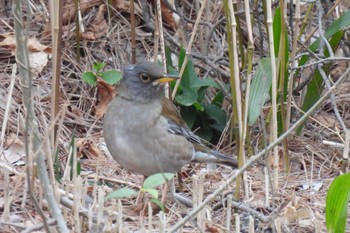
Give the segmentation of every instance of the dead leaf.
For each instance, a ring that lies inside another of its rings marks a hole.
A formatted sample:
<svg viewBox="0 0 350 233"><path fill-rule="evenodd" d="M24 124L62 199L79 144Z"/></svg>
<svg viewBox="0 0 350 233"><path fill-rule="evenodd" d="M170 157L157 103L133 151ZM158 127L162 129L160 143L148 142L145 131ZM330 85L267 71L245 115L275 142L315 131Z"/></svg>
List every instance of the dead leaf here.
<svg viewBox="0 0 350 233"><path fill-rule="evenodd" d="M99 160L106 160L106 158L104 155L98 148L93 141L85 138L81 138L83 139L78 139L76 145L77 145L77 149L78 155L79 158L86 157L90 159Z"/></svg>
<svg viewBox="0 0 350 233"><path fill-rule="evenodd" d="M48 62L49 56L52 52L52 48L48 46L46 46L42 44L35 38L29 38L27 42L27 46L29 55L29 59L31 68L31 70L34 76L37 76L47 64ZM4 34L0 34L0 47L3 47L9 49L11 53L11 55L15 56L16 48L16 41L14 33L8 33Z"/></svg>
<svg viewBox="0 0 350 233"><path fill-rule="evenodd" d="M4 146L5 150L3 155L4 160L13 165L20 166L24 165L25 163L25 159L24 161L25 156L26 156L24 143L14 134L11 134L9 138L5 141Z"/></svg>
<svg viewBox="0 0 350 233"><path fill-rule="evenodd" d="M68 0L63 3L63 25L71 24L71 23L75 22L76 13L75 4L73 0ZM91 8L102 3L103 4L104 2L100 0L80 0L79 7L79 9L82 15L84 13ZM49 27L51 26L49 25L48 25Z"/></svg>
<svg viewBox="0 0 350 233"><path fill-rule="evenodd" d="M87 26L86 32L82 33L83 38L87 40L95 40L100 38L106 35L108 30L108 26L106 21L104 17L104 14L106 10L106 5L102 4L104 5L100 5L95 17L91 23Z"/></svg>
<svg viewBox="0 0 350 233"><path fill-rule="evenodd" d="M115 87L110 85L107 83L102 79L98 78L97 83L97 94L99 101L97 105L95 107L95 115L97 119L98 119L102 118L106 111L109 103L114 97L116 95L115 91Z"/></svg>
<svg viewBox="0 0 350 233"><path fill-rule="evenodd" d="M112 0L112 5L115 9L123 12L128 12L129 14L130 8L130 2L125 0Z"/></svg>
<svg viewBox="0 0 350 233"><path fill-rule="evenodd" d="M308 208L303 205L299 204L299 202L297 201L291 201L281 212L279 219L280 219L286 224L294 222L296 222L303 225L303 226L307 226L312 223L312 218L313 220L315 216L313 212L310 208Z"/></svg>
<svg viewBox="0 0 350 233"><path fill-rule="evenodd" d="M219 233L224 232L218 228L214 226L209 226L207 223L206 225L206 232L213 233Z"/></svg>
<svg viewBox="0 0 350 233"><path fill-rule="evenodd" d="M41 44L34 36L33 38L29 38L27 42L27 47L30 54L40 52L44 52L47 54L51 54L52 52L52 48L48 46ZM11 50L11 54L15 56L16 46L17 48L16 43L15 35L13 32L9 32L11 33L0 34L0 46L8 49Z"/></svg>

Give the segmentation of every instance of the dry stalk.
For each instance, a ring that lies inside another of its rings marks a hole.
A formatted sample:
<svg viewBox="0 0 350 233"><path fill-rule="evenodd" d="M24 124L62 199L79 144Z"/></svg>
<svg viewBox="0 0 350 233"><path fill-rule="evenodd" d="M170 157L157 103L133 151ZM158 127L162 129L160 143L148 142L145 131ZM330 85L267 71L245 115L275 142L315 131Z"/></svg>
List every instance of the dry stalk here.
<svg viewBox="0 0 350 233"><path fill-rule="evenodd" d="M171 96L171 99L174 99L178 88L180 84L181 80L182 77L187 64L188 58L188 57L191 53L192 46L199 26L199 23L201 19L201 17L207 4L207 0L203 0L202 5L198 13L198 15L194 26L192 32L189 43L188 44L186 48L186 55L183 62L181 69L179 74L180 78L176 83Z"/></svg>
<svg viewBox="0 0 350 233"><path fill-rule="evenodd" d="M226 229L228 233L230 230L231 225L232 209L232 205L233 197L230 193L227 198L226 216Z"/></svg>
<svg viewBox="0 0 350 233"><path fill-rule="evenodd" d="M349 163L349 151L350 135L350 130L347 129L345 132L345 140L343 152L342 170L343 173L345 173L347 172L347 168Z"/></svg>
<svg viewBox="0 0 350 233"><path fill-rule="evenodd" d="M161 4L160 0L157 0L156 3L156 7L158 19L159 33L160 44L161 50L161 54L164 71L166 72L167 68L165 54L165 44L163 32L162 15L161 8Z"/></svg>
<svg viewBox="0 0 350 233"><path fill-rule="evenodd" d="M6 103L5 112L4 114L2 126L0 140L0 160L2 157L3 153L3 149L5 134L8 121L10 108L11 104L13 90L16 77L17 69L17 65L15 64L13 64L12 68L11 81L10 83L8 97Z"/></svg>
<svg viewBox="0 0 350 233"><path fill-rule="evenodd" d="M276 65L274 45L273 34L272 21L273 23L272 15L272 11L271 0L267 0L266 2L267 18L266 23L267 21L268 33L269 44L271 64L272 80L271 92L272 108L272 117L270 127L270 142L276 141L277 137L277 130L278 132L277 125L277 76ZM277 190L278 186L279 159L278 154L278 149L276 146L273 151L273 165L274 171L273 182L274 189Z"/></svg>
<svg viewBox="0 0 350 233"><path fill-rule="evenodd" d="M40 139L40 135L37 124L33 107L32 92L32 78L27 47L27 39L24 32L24 28L22 24L22 13L21 15L22 7L21 1L17 0L14 2L13 9L15 21L16 41L17 46L16 55L16 60L19 67L19 71L21 79L23 92L23 100L26 110L25 137L25 146L27 161L30 161L31 156L36 155L35 159L38 167L38 176L40 180L40 184L44 191L45 198L48 203L48 205L53 216L57 221L59 232L69 232L61 211L55 198L55 193L49 179L45 162L45 155L43 151ZM29 167L30 163L27 163L27 179L29 192L35 206L42 218L45 226L45 230L49 232L49 229L46 218L41 209L31 188L31 172Z"/></svg>
<svg viewBox="0 0 350 233"><path fill-rule="evenodd" d="M295 23L293 28L295 29L294 34L293 32L294 37L293 38L292 37L293 41L291 56L291 65L294 69L295 68L297 67L296 55L298 38L299 32L299 23L301 18L300 13L300 0L296 0L295 5ZM296 70L292 69L289 76L288 90L287 101L286 110L287 108L286 119L286 129L288 129L290 125L291 113L292 91L293 93L294 75L295 71Z"/></svg>

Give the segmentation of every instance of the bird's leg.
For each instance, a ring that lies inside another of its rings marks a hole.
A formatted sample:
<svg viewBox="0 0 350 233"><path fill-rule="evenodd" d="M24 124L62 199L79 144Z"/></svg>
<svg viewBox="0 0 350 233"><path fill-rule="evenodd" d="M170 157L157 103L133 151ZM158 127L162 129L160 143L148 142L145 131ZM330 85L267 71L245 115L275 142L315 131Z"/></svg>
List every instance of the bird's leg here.
<svg viewBox="0 0 350 233"><path fill-rule="evenodd" d="M189 208L192 208L193 206L193 205L192 201L188 198L184 196L179 193L176 193L175 188L175 183L173 179L171 182L171 194L173 198L176 201L174 202L180 203L184 205Z"/></svg>
<svg viewBox="0 0 350 233"><path fill-rule="evenodd" d="M178 182L179 191L182 192L183 190L183 181L181 172L179 172L181 171L177 172Z"/></svg>

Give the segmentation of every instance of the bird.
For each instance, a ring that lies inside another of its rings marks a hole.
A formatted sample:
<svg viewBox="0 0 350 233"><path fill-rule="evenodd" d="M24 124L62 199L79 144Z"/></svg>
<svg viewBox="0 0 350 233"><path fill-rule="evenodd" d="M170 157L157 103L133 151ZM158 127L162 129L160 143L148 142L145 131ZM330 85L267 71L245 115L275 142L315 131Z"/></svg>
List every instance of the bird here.
<svg viewBox="0 0 350 233"><path fill-rule="evenodd" d="M175 173L180 170L184 165L199 162L223 164L237 169L238 163L236 159L226 156L215 150L209 148L203 144L201 139L190 130L180 115L175 105L170 100L165 97L164 84L180 78L175 75L165 74L162 67L158 64L153 62L142 62L134 64L126 65L123 69L122 78L117 89L117 94L108 105L103 122L103 133L108 150L114 159L127 171L147 176L159 173Z"/></svg>

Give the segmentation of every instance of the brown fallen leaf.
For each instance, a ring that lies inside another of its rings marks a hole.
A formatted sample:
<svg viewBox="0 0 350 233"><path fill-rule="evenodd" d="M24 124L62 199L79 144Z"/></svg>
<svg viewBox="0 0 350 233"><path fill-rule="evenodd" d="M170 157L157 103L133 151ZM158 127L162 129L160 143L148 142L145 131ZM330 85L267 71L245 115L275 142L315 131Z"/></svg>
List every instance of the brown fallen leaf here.
<svg viewBox="0 0 350 233"><path fill-rule="evenodd" d="M82 37L87 40L95 40L100 38L106 35L108 30L108 26L104 16L106 9L106 5L102 4L103 5L100 5L95 17L92 22L88 25L86 30L83 34L82 32Z"/></svg>
<svg viewBox="0 0 350 233"><path fill-rule="evenodd" d="M110 85L100 78L98 78L97 81L97 94L99 102L98 103L95 107L95 117L98 119L102 118L106 111L109 103L114 97L116 95L115 90L116 92L116 88L115 87Z"/></svg>
<svg viewBox="0 0 350 233"><path fill-rule="evenodd" d="M205 224L206 230L205 228L206 232L213 233L219 233L224 232L224 231L220 229L213 225L206 224L206 226Z"/></svg>
<svg viewBox="0 0 350 233"><path fill-rule="evenodd" d="M106 158L102 152L100 150L95 144L92 140L84 138L80 138L82 139L78 139L76 145L77 145L77 149L78 155L79 158L86 157L89 159L98 160L106 160Z"/></svg>
<svg viewBox="0 0 350 233"><path fill-rule="evenodd" d="M65 25L70 24L75 22L76 13L75 4L73 0L66 0L63 4L63 25ZM91 8L95 6L100 4L104 4L104 1L98 0L80 0L79 9L82 14L84 13Z"/></svg>
<svg viewBox="0 0 350 233"><path fill-rule="evenodd" d="M112 1L111 5L117 10L123 12L128 12L129 14L130 8L130 2L126 0L112 0Z"/></svg>
<svg viewBox="0 0 350 233"><path fill-rule="evenodd" d="M31 66L31 70L34 76L37 76L47 64L48 62L49 56L52 52L52 48L48 46L41 44L34 36L33 38L29 38L27 42L28 53ZM11 55L15 56L16 47L17 47L14 33L13 32L9 33L0 34L0 47L7 49L11 52Z"/></svg>

